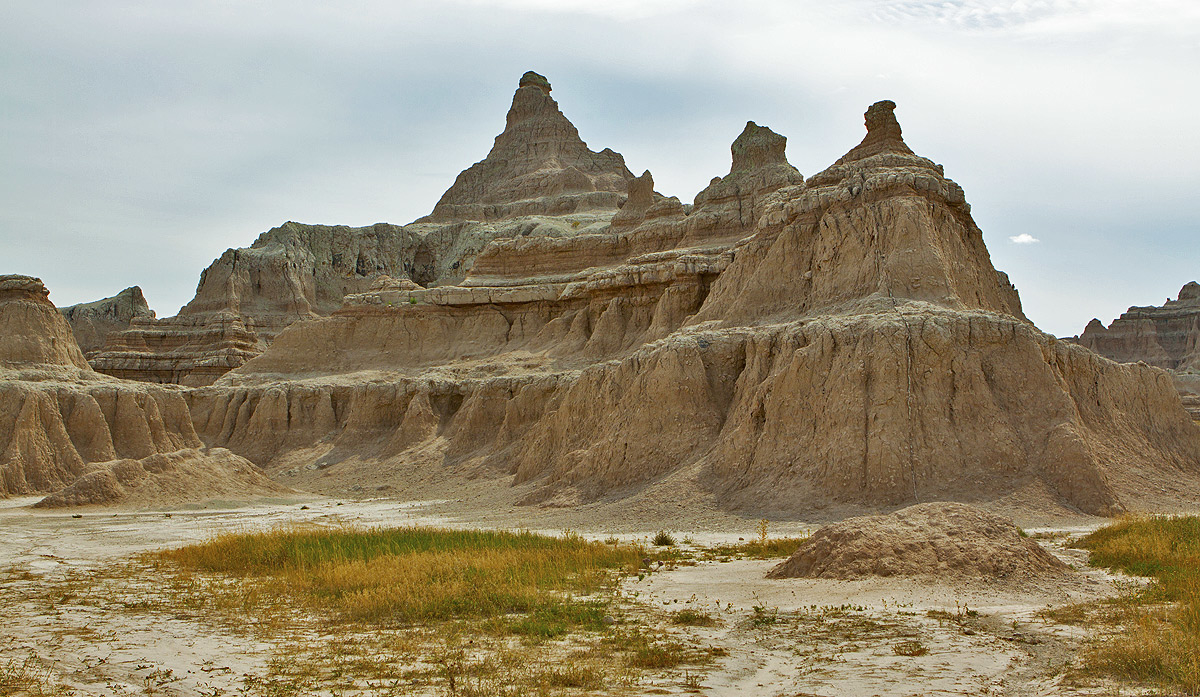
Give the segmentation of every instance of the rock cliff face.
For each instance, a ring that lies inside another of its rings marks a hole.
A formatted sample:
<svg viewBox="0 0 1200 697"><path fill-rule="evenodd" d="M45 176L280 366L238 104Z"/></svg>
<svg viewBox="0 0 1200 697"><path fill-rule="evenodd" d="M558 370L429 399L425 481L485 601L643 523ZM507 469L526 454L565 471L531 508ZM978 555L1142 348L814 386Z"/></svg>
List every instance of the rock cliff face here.
<svg viewBox="0 0 1200 697"><path fill-rule="evenodd" d="M97 374L88 367L64 318L48 299L48 293L39 279L21 276L0 276L0 496L56 492L72 485L90 473L109 469L108 463L120 459L155 469L166 455L175 469L174 488L182 494L203 495L188 471L192 462L203 461L208 472L243 472L247 466L252 474L240 477L246 495L281 489L241 458L228 452L207 453L194 428L181 390L128 383Z"/></svg>
<svg viewBox="0 0 1200 697"><path fill-rule="evenodd" d="M1163 306L1131 307L1106 328L1100 320L1093 318L1080 336L1067 339L1088 348L1109 359L1124 363L1142 362L1172 371L1177 389L1185 406L1194 419L1200 420L1200 284L1193 281L1183 286L1175 300L1167 299Z"/></svg>
<svg viewBox="0 0 1200 697"><path fill-rule="evenodd" d="M592 153L549 95L549 81L533 72L521 78L505 128L488 157L462 173L428 217L403 227L383 223L361 228L288 223L262 234L250 248L228 250L202 273L195 298L174 317L158 320L145 316L134 318L127 331L111 335L101 350L88 358L96 370L113 376L151 382L203 386L261 353L284 328L298 321L327 315L342 306L343 295L366 292L380 276L408 279L425 288L461 282L491 240L567 238L606 227L626 195L627 182L633 180L620 155L609 150Z"/></svg>
<svg viewBox="0 0 1200 697"><path fill-rule="evenodd" d="M127 330L135 319L154 319L155 314L149 307L140 287L132 286L111 297L88 303L78 304L58 309L68 321L80 349L86 356L103 348L109 335Z"/></svg>
<svg viewBox="0 0 1200 697"><path fill-rule="evenodd" d="M332 316L289 326L263 354L188 398L196 429L208 444L228 448L304 486L334 489L350 482L398 484L418 477L493 476L523 487L526 503L562 504L622 496L665 483L702 488L723 505L756 513L793 516L828 505L875 507L947 499L1108 514L1200 492L1200 429L1186 416L1165 372L1142 366L1117 364L1040 332L1023 315L1015 288L992 265L961 188L905 144L890 101L868 109L864 141L807 183L783 158L784 138L751 123L734 143L731 174L713 181L690 208L654 192L650 173L627 181L628 198L611 222L564 235L538 234L490 241L460 283L427 289L394 283L351 295ZM549 99L536 84L526 84L515 101Z"/></svg>

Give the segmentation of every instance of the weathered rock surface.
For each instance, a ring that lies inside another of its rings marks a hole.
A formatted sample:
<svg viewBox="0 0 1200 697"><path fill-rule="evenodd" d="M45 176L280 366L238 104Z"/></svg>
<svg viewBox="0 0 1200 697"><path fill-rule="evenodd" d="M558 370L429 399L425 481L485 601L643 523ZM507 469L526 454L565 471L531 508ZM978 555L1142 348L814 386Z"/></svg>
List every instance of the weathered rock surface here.
<svg viewBox="0 0 1200 697"><path fill-rule="evenodd" d="M0 276L0 496L58 492L93 471L110 469L104 464L116 460L140 461L165 455L175 468L174 489L201 495L201 481L186 476L193 461L204 463L199 468L215 477L221 473L217 461L200 450L203 446L195 431L182 390L126 382L94 373L87 365L64 318L52 304L40 279L20 276ZM237 481L246 485L243 497L280 489L258 472L253 478L242 471L244 464L230 456L226 475L237 474Z"/></svg>
<svg viewBox="0 0 1200 697"><path fill-rule="evenodd" d="M140 287L132 286L111 297L87 303L77 304L58 309L67 320L81 350L86 356L99 350L103 347L109 335L126 330L135 319L154 319L155 314L150 308Z"/></svg>
<svg viewBox="0 0 1200 697"><path fill-rule="evenodd" d="M48 298L49 293L40 279L21 275L1 275L0 280L0 363L0 368L30 365L68 366L81 369L88 367L68 324Z"/></svg>
<svg viewBox="0 0 1200 697"><path fill-rule="evenodd" d="M507 118L506 128L497 138L487 157L461 173L451 188L446 191L426 221L439 222L463 220L489 221L528 215L561 215L595 209L615 210L626 189L626 182L633 178L620 155L608 149L597 153L590 150L550 96L551 86L545 77L531 71L522 76Z"/></svg>
<svg viewBox="0 0 1200 697"><path fill-rule="evenodd" d="M1186 416L1166 374L1150 367L1114 363L1036 330L1023 315L1015 288L992 265L961 188L904 144L889 101L868 110L863 143L807 183L783 158L783 138L751 123L734 144L731 172L702 191L691 209L655 193L649 173L630 181L628 199L611 223L563 236L537 234L491 241L460 284L427 289L389 285L353 295L330 317L289 326L264 354L188 398L197 430L208 444L228 448L269 469L333 491L373 471L403 482L414 477L493 476L525 488L525 502L558 505L625 495L670 477L703 488L728 508L794 517L830 505L870 508L945 499L1105 514L1190 498L1200 491L1200 429Z"/></svg>
<svg viewBox="0 0 1200 697"><path fill-rule="evenodd" d="M1107 358L1124 363L1142 362L1171 371L1184 406L1195 420L1200 420L1200 284L1193 281L1183 286L1175 300L1169 299L1161 306L1131 307L1106 328L1099 319L1093 319L1080 336L1067 339L1086 347Z"/></svg>
<svg viewBox="0 0 1200 697"><path fill-rule="evenodd" d="M627 182L633 180L620 155L609 150L591 152L549 96L549 82L533 72L521 78L505 128L488 157L462 173L429 216L403 227L383 223L361 228L288 223L262 234L250 248L228 250L202 273L195 298L174 317L158 320L136 317L127 331L111 336L105 347L89 358L97 371L127 379L194 386L208 385L227 372L260 354L284 328L296 322L327 315L342 306L343 295L367 292L380 276L408 279L425 288L461 282L489 242L498 239L561 239L605 228L625 197Z"/></svg>
<svg viewBox="0 0 1200 697"><path fill-rule="evenodd" d="M1200 372L1200 285L1194 281L1183 286L1175 300L1168 298L1163 306L1131 307L1106 328L1099 319L1093 319L1075 340L1080 344L1106 357L1119 362L1142 362L1162 368L1184 372Z"/></svg>
<svg viewBox="0 0 1200 697"><path fill-rule="evenodd" d="M251 495L257 496L294 494L295 492L266 478L254 464L224 449L217 448L209 450L183 450L151 455L141 459L123 459L97 464L67 487L39 501L34 507L53 508L92 505L134 505L167 506L218 499L239 500Z"/></svg>
<svg viewBox="0 0 1200 697"><path fill-rule="evenodd" d="M878 577L911 577L949 585L986 584L990 587L1029 584L1047 578L1062 578L1072 575L1071 568L1030 539L1023 537L1012 520L964 504L943 502L914 505L887 515L855 517L820 528L789 558L768 572L767 578L820 578L845 580Z"/></svg>

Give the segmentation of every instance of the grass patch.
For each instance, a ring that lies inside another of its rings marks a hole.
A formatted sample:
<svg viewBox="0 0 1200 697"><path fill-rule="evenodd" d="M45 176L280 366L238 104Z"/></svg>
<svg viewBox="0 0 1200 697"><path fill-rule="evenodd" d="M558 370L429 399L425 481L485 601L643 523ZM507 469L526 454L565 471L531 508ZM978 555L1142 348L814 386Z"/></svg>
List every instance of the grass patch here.
<svg viewBox="0 0 1200 697"><path fill-rule="evenodd" d="M39 697L67 697L75 694L74 690L57 683L50 672L35 658L31 656L24 659L0 659L0 695L29 695Z"/></svg>
<svg viewBox="0 0 1200 697"><path fill-rule="evenodd" d="M671 624L683 626L689 626L710 627L718 624L718 620L708 613L692 609L684 609L675 612L670 615Z"/></svg>
<svg viewBox="0 0 1200 697"><path fill-rule="evenodd" d="M655 546L661 546L672 547L677 544L676 539L670 533L665 530L660 530L655 535L652 541Z"/></svg>
<svg viewBox="0 0 1200 697"><path fill-rule="evenodd" d="M1122 630L1099 641L1089 653L1087 660L1091 669L1117 678L1152 683L1194 694L1200 693L1200 516L1182 517L1128 517L1084 537L1075 545L1091 551L1091 565L1119 569L1131 574L1154 578L1152 583L1128 596L1125 602L1097 606L1116 610ZM1088 615L1087 608L1074 610Z"/></svg>
<svg viewBox="0 0 1200 697"><path fill-rule="evenodd" d="M549 599L551 594L591 594L615 584L615 572L636 572L642 556L639 549L586 541L575 536L549 537L526 532L462 531L409 527L405 528L282 529L255 534L224 534L200 544L154 553L153 557L172 562L187 571L205 571L271 581L271 593L282 592L317 607L329 607L351 620L386 623L407 623L467 618L490 618L512 613L526 613L546 629L525 625L528 632L555 635L555 627L570 618L589 625L596 610L585 605L581 612L570 611Z"/></svg>
<svg viewBox="0 0 1200 697"><path fill-rule="evenodd" d="M709 560L728 561L735 558L770 559L790 557L808 538L804 537L765 538L761 536L753 540L731 544L707 547L700 551L700 559Z"/></svg>

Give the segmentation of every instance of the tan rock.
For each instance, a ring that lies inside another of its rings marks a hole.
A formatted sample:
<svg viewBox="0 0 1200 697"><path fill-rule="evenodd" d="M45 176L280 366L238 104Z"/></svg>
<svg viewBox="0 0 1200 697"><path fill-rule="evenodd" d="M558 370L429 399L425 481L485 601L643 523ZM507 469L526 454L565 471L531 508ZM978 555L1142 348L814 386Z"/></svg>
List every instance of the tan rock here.
<svg viewBox="0 0 1200 697"><path fill-rule="evenodd" d="M154 319L155 313L149 307L140 287L132 286L111 297L91 302L59 308L59 310L68 321L79 345L85 356L103 348L109 335L126 330L135 319Z"/></svg>
<svg viewBox="0 0 1200 697"><path fill-rule="evenodd" d="M1027 585L1032 586L1048 577L1062 579L1073 575L1071 568L1022 533L1011 520L961 503L927 503L908 507L891 514L852 518L820 528L789 558L768 572L767 578L805 578L848 579L909 577L951 586L986 585L990 588Z"/></svg>
<svg viewBox="0 0 1200 697"><path fill-rule="evenodd" d="M40 279L18 275L1 275L0 280L0 367L35 365L69 366L87 370L88 366L68 324L48 298L49 293Z"/></svg>

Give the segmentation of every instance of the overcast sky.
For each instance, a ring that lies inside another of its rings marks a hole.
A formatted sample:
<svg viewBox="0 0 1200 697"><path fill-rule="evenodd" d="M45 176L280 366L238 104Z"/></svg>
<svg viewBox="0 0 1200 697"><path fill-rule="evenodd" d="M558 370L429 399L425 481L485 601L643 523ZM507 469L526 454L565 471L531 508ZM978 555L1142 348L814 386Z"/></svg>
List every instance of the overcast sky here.
<svg viewBox="0 0 1200 697"><path fill-rule="evenodd" d="M1094 316L1108 323L1130 304L1160 304L1200 274L1200 88L1200 3L1195 0L738 0L436 0L324 2L9 0L0 10L0 272L40 276L58 305L95 300L137 283L161 317L174 314L193 295L200 272L228 247L248 246L258 234L287 220L332 224L406 223L427 213L458 172L485 156L503 121L520 74L531 68L549 77L560 106L593 150L609 147L623 154L632 171L652 170L658 191L690 202L712 177L729 171L729 145L751 119L788 137L788 160L810 177L860 141L864 108L880 99L894 99L907 142L963 186L997 267L1009 273L1033 322L1055 335L1076 334Z"/></svg>

